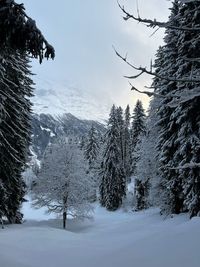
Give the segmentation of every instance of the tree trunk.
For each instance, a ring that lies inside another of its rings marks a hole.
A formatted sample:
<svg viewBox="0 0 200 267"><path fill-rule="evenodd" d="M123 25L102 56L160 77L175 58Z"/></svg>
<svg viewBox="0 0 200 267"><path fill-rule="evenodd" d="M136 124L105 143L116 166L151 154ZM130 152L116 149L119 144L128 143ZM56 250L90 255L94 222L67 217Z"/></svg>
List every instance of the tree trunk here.
<svg viewBox="0 0 200 267"><path fill-rule="evenodd" d="M66 226L67 214L65 210L63 213L63 229L66 229Z"/></svg>

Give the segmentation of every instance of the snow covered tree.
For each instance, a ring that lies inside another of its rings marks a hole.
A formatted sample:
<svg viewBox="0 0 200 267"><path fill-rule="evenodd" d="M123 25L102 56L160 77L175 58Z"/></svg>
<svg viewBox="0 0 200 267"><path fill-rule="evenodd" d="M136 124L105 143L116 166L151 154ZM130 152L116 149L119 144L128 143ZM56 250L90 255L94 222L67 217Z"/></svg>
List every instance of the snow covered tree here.
<svg viewBox="0 0 200 267"><path fill-rule="evenodd" d="M71 140L66 140L62 139L62 140L51 145L47 149L43 158L40 172L38 176L37 182L33 189L34 193L34 207L47 207L49 212L52 212L62 214L63 218L63 228L66 228L67 215L80 218L90 217L92 209L88 202L90 194L91 181L87 175L83 154L76 144Z"/></svg>
<svg viewBox="0 0 200 267"><path fill-rule="evenodd" d="M82 149L84 151L85 146L86 142L86 137L85 136L81 136L79 143L79 147L81 151Z"/></svg>
<svg viewBox="0 0 200 267"><path fill-rule="evenodd" d="M143 209L148 207L152 205L160 205L160 196L159 185L160 183L158 159L158 151L157 149L159 132L159 128L157 124L158 123L157 104L158 106L159 99L156 98L151 100L148 114L146 122L146 134L141 137L141 142L139 146L139 159L136 165L136 172L137 182L140 189L135 191L142 191L142 194L137 193L140 200L137 202L140 202L139 209Z"/></svg>
<svg viewBox="0 0 200 267"><path fill-rule="evenodd" d="M116 117L118 129L118 133L119 137L118 136L119 148L120 153L119 157L121 158L121 162L123 166L124 164L124 125L123 114L123 110L120 106L116 108Z"/></svg>
<svg viewBox="0 0 200 267"><path fill-rule="evenodd" d="M126 177L127 181L130 180L131 170L131 142L130 125L130 121L131 117L130 112L130 108L128 104L125 110L124 119L124 149L123 147L124 153L124 165Z"/></svg>
<svg viewBox="0 0 200 267"><path fill-rule="evenodd" d="M176 122L180 120L182 112L179 105L177 108L170 105L174 98L173 95L179 91L177 81L172 82L167 80L160 80L155 86L155 91L165 97L161 97L158 109L159 123L160 131L158 148L159 152L159 158L161 179L160 186L162 191L161 206L162 213L168 214L175 213L179 213L184 210L183 203L183 186L182 175L179 175L179 171L173 168L180 164L180 156L174 156L179 150L179 145L178 136L180 133L180 125ZM178 49L178 45L180 41L179 31L172 29L166 29L165 44L159 59L162 60L162 66L157 70L159 74L179 78L178 72L180 56ZM180 19L176 20L175 18L180 16L180 6L178 1L174 1L169 20L172 25L179 27L181 22ZM184 83L180 83L185 86L188 86Z"/></svg>
<svg viewBox="0 0 200 267"><path fill-rule="evenodd" d="M7 53L6 49L10 49L10 53L17 51L21 54L25 53L29 54L35 58L39 58L40 64L44 58L50 58L48 57L54 58L55 52L53 48L47 41L44 37L39 29L38 29L34 20L27 16L25 9L23 4L18 4L13 0L1 0L0 3L0 47L1 55Z"/></svg>
<svg viewBox="0 0 200 267"><path fill-rule="evenodd" d="M95 162L97 159L99 151L99 146L97 132L93 124L88 134L88 137L85 145L85 149L84 154L85 158L88 162L89 166L90 169L94 167L95 163Z"/></svg>
<svg viewBox="0 0 200 267"><path fill-rule="evenodd" d="M93 124L88 134L88 139L87 137L84 149L84 156L86 160L88 163L88 173L93 181L93 185L94 187L92 191L91 200L94 201L96 200L97 190L97 176L99 165L99 161L100 149L98 137L97 132L94 126Z"/></svg>
<svg viewBox="0 0 200 267"><path fill-rule="evenodd" d="M1 61L1 65L4 69L6 74L5 75L0 83L0 96L2 101L3 107L1 118L1 125L0 138L1 144L0 157L1 161L0 172L6 193L8 195L7 200L4 204L4 216L6 216L11 223L20 222L22 217L19 212L19 209L23 198L25 187L22 179L21 174L25 167L28 153L28 147L30 143L31 125L30 121L31 105L29 98L32 94L32 87L33 82L30 78L31 73L29 69L28 61L25 56L16 53L15 56L11 55L4 56L4 60Z"/></svg>
<svg viewBox="0 0 200 267"><path fill-rule="evenodd" d="M162 48L162 55L159 59L162 63L160 68L155 71L151 68L137 67L130 63L127 59L116 52L120 58L135 70L139 71L138 75L133 75L127 78L134 79L146 73L155 77L159 83L155 87L155 92L142 92L148 95L161 98L160 105L158 108L160 133L158 146L160 166L161 180L160 187L163 193L161 199L162 212L169 214L174 213L179 213L183 211L189 211L191 217L198 215L200 212L200 180L199 171L200 161L199 156L200 152L199 135L199 124L200 118L199 114L200 94L199 83L200 85L199 72L200 67L199 62L200 55L199 42L200 23L199 22L200 14L199 10L200 2L196 0L174 0L169 20L166 22L160 22L156 20L144 19L140 17L136 17L125 10L123 6L119 5L125 15L124 20L132 19L145 24L150 27L157 27L166 28L165 44ZM132 90L141 91L131 85Z"/></svg>
<svg viewBox="0 0 200 267"><path fill-rule="evenodd" d="M103 159L101 172L100 195L100 203L109 210L113 211L119 208L122 203L122 200L126 193L125 176L124 169L121 158L121 153L120 148L121 150L119 139L120 141L120 136L118 124L117 111L116 107L113 105L112 109L111 109L105 141L105 150L103 154Z"/></svg>
<svg viewBox="0 0 200 267"><path fill-rule="evenodd" d="M33 20L26 15L23 4L18 4L11 0L1 0L0 3L0 107L1 113L0 126L0 144L1 142L0 157L1 163L0 170L1 184L0 191L0 195L4 195L4 200L0 207L0 213L7 217L9 223L20 223L22 220L22 215L20 212L20 206L23 200L25 185L22 179L21 174L24 170L28 152L28 148L30 141L30 120L31 104L29 98L32 94L32 86L33 82L30 78L31 73L30 70L28 56L39 58L40 64L44 58L54 58L54 49L46 40L38 28Z"/></svg>
<svg viewBox="0 0 200 267"><path fill-rule="evenodd" d="M143 109L142 102L139 100L138 100L134 109L132 118L131 137L131 141L132 159L132 174L136 173L135 172L136 165L138 158L138 145L140 142L140 136L145 134L146 127L145 129L145 118L146 116Z"/></svg>
<svg viewBox="0 0 200 267"><path fill-rule="evenodd" d="M142 209L142 205L143 206L140 202L141 198L143 198L143 196L140 197L144 190L140 190L140 188L144 186L143 185L136 177L136 169L137 163L139 160L139 153L141 141L142 136L144 135L146 130L145 121L146 116L143 109L142 102L138 100L134 109L133 113L133 117L131 132L131 140L132 160L132 164L131 169L133 174L135 178L135 193L134 191L135 199L135 209L137 210Z"/></svg>
<svg viewBox="0 0 200 267"><path fill-rule="evenodd" d="M173 120L175 121L176 129L176 142L177 148L174 152L174 172L178 173L178 177L181 182L181 188L183 188L183 193L180 199L184 198L183 209L189 211L191 217L198 215L200 212L200 133L199 129L200 125L200 94L195 96L194 92L198 92L200 86L200 82L190 83L185 83L177 82L177 91L189 96L188 98L183 99L173 112ZM178 41L177 45L178 49L178 57L176 63L177 72L176 73L177 77L189 77L196 78L200 77L200 65L199 61L200 55L200 47L199 32L195 31L184 31L178 32ZM193 1L181 5L179 13L181 18L180 23L181 27L192 27L196 28L200 26L200 1Z"/></svg>

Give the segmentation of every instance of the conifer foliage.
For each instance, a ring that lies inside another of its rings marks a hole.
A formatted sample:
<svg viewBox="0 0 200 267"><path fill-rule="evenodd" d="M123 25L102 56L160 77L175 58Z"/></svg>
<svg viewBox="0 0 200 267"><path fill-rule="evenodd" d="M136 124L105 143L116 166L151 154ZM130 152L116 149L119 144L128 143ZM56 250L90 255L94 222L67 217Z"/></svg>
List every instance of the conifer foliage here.
<svg viewBox="0 0 200 267"><path fill-rule="evenodd" d="M124 163L125 172L127 179L128 181L131 175L131 140L130 125L130 121L131 117L130 112L130 108L128 104L127 106L124 113L124 138L123 145Z"/></svg>
<svg viewBox="0 0 200 267"><path fill-rule="evenodd" d="M129 63L134 69L141 72L137 75L129 77L133 79L138 77L145 73L152 74L155 78L153 84L155 89L154 93L146 93L157 98L154 112L157 118L157 135L154 137L159 140L155 144L154 151L156 155L159 165L154 177L159 173L159 180L157 188L160 195L160 205L162 213L169 214L189 211L191 217L195 216L200 214L200 133L199 129L200 121L200 93L199 89L200 65L199 61L200 55L200 42L199 38L200 20L200 1L191 0L187 1L179 0L174 0L171 10L171 14L167 23L163 23L153 20L137 18L126 12L124 8L120 6L123 12L126 14L125 19L133 19L144 23L151 27L166 27L164 45L159 48L155 65L155 71L149 70L145 68L137 68ZM132 161L137 163L137 156L135 143L138 139L132 137L133 143L133 160L136 154L136 159ZM120 57L127 63L127 58ZM133 174L135 170L135 166L133 164ZM134 130L132 136L135 136ZM149 148L147 141L147 149Z"/></svg>
<svg viewBox="0 0 200 267"><path fill-rule="evenodd" d="M98 180L98 175L97 175L99 167L99 161L100 151L99 138L98 134L93 124L87 136L86 141L84 147L84 157L86 161L88 164L88 174L90 175L93 182L92 184L93 188L93 191L91 188L91 198L90 196L91 201L96 201L97 196Z"/></svg>
<svg viewBox="0 0 200 267"><path fill-rule="evenodd" d="M140 100L138 100L134 109L132 119L131 137L131 141L132 159L132 174L135 174L136 167L136 163L138 160L138 151L141 138L141 136L145 134L145 129L146 131L145 124L145 119L146 115L145 115L142 103Z"/></svg>
<svg viewBox="0 0 200 267"><path fill-rule="evenodd" d="M0 85L0 95L3 100L3 111L1 121L0 140L1 144L0 155L1 162L0 171L0 176L4 185L6 197L4 204L3 214L8 218L9 222L20 222L21 216L19 212L19 208L23 198L25 188L22 179L21 174L24 169L28 153L28 146L30 142L30 120L31 104L29 98L32 94L32 81L30 78L30 72L27 57L21 58L19 54L16 54L15 57L11 55L6 58L5 63L2 62L9 81L5 77L5 83Z"/></svg>
<svg viewBox="0 0 200 267"><path fill-rule="evenodd" d="M177 80L185 77L199 77L200 69L200 64L194 59L200 56L198 32L194 31L176 31L172 29L168 29L166 33L162 56L164 59L162 66L159 70L161 74L165 73L168 76L178 77L176 82L164 81L160 81L156 90L161 95L165 96L160 103L158 113L160 118L159 123L160 128L159 147L159 157L161 176L161 181L160 186L162 190L161 206L163 212L168 214L175 213L179 213L183 211L188 210L192 216L197 215L200 209L199 186L200 182L199 169L198 165L200 161L199 155L200 151L199 134L199 127L200 115L199 111L200 97L186 97L174 106L176 99L173 95L180 95L190 96L190 92L194 91L199 87L199 83L180 82ZM199 27L200 6L199 1L194 1L190 3L180 4L178 1L174 1L169 21L178 27ZM195 60L186 60L190 58Z"/></svg>
<svg viewBox="0 0 200 267"><path fill-rule="evenodd" d="M106 134L105 143L105 149L103 157L102 167L101 172L100 195L100 203L109 210L113 211L119 208L122 203L122 200L126 193L125 175L124 170L123 163L121 157L122 153L121 152L121 147L120 142L121 138L120 133L118 122L119 122L119 116L118 109L114 105L112 107L108 124L108 129Z"/></svg>
<svg viewBox="0 0 200 267"><path fill-rule="evenodd" d="M27 16L25 9L23 4L18 4L13 0L1 0L0 3L0 48L1 52L8 48L14 51L18 50L21 54L25 52L36 58L39 58L40 64L44 58L50 58L48 57L54 58L55 54L54 49L47 41L44 37L39 29L38 29L34 20Z"/></svg>
<svg viewBox="0 0 200 267"><path fill-rule="evenodd" d="M20 212L20 206L23 200L25 190L25 186L21 176L25 166L28 154L28 147L30 143L30 134L31 130L30 123L31 105L30 98L33 94L31 75L28 56L39 58L40 64L44 58L54 58L55 53L53 48L46 40L32 19L27 16L23 4L18 4L13 0L1 0L0 3L0 109L1 113L0 126L0 159L1 163L0 168L0 218L5 215L10 223L20 223L22 220L22 215Z"/></svg>
<svg viewBox="0 0 200 267"><path fill-rule="evenodd" d="M84 154L85 158L88 162L89 166L89 170L90 169L94 168L95 163L97 159L99 152L99 144L97 132L93 124L88 134L88 137L85 145L84 146Z"/></svg>

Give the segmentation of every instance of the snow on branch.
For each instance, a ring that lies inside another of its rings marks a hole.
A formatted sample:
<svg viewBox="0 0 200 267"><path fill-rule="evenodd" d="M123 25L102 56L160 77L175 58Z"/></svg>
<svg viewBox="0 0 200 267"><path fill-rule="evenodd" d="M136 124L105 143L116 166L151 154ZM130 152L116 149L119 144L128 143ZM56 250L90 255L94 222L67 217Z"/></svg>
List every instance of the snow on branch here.
<svg viewBox="0 0 200 267"><path fill-rule="evenodd" d="M189 31L200 31L200 27L184 27L182 26L180 27L173 25L169 22L162 22L158 21L155 19L149 19L141 18L138 11L138 16L135 16L127 11L124 6L122 6L118 1L118 5L120 9L121 9L124 14L124 15L123 19L127 21L127 20L132 19L140 23L144 23L147 27L154 28L156 27L170 29L178 30ZM180 0L184 3L194 2L193 1L193 0Z"/></svg>
<svg viewBox="0 0 200 267"><path fill-rule="evenodd" d="M134 91L139 92L137 93L145 94L149 97L155 96L156 97L160 97L164 98L164 96L156 93L155 92L143 91L142 91L138 89L129 82L130 86L131 86L131 90Z"/></svg>
<svg viewBox="0 0 200 267"><path fill-rule="evenodd" d="M55 53L54 48L50 45L44 37L39 29L38 29L34 20L27 16L25 9L23 4L18 4L13 0L1 0L0 3L0 48L3 52L5 48L9 48L15 50L17 50L28 53L35 58L39 58L40 64L44 58L55 58Z"/></svg>
<svg viewBox="0 0 200 267"><path fill-rule="evenodd" d="M187 163L182 166L174 167L175 168L171 168L169 169L176 170L180 170L189 169L200 168L200 163L189 162L191 163Z"/></svg>
<svg viewBox="0 0 200 267"><path fill-rule="evenodd" d="M190 90L183 90L180 92L176 92L175 94L171 94L171 97L173 97L173 100L170 102L168 104L169 107L174 108L181 104L182 104L191 100L197 97L200 97L200 87L195 88Z"/></svg>

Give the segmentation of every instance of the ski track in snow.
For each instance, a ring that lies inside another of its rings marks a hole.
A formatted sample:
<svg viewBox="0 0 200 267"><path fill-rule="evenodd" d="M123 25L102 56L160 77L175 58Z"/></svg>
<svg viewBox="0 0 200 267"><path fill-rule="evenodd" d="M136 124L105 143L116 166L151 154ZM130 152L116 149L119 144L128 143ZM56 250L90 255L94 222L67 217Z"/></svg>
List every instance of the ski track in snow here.
<svg viewBox="0 0 200 267"><path fill-rule="evenodd" d="M48 215L44 214L44 209L34 210L31 208L29 203L25 203L23 210L26 220L23 225L18 225L6 226L4 230L0 230L0 267L7 267L101 267L189 267L200 267L200 256L199 252L200 242L200 218L194 218L190 221L187 215L181 215L165 219L159 216L159 209L150 209L144 212L125 212L122 210L115 212L108 212L104 209L98 206L95 207L94 219L85 221L68 220L68 230L61 229L62 223L52 215Z"/></svg>

